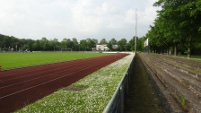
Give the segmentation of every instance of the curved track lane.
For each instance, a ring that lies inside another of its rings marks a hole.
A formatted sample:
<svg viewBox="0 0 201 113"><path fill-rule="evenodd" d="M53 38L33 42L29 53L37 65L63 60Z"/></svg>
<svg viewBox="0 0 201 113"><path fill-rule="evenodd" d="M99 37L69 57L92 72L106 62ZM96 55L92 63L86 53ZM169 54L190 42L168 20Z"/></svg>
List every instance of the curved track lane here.
<svg viewBox="0 0 201 113"><path fill-rule="evenodd" d="M52 93L62 87L65 87L80 79L97 70L126 56L128 54L116 54L114 55L91 58L79 60L58 63L46 65L36 66L24 68L11 70L7 71L4 71L0 73L0 112L1 112L5 113L14 111L48 95L48 94Z"/></svg>

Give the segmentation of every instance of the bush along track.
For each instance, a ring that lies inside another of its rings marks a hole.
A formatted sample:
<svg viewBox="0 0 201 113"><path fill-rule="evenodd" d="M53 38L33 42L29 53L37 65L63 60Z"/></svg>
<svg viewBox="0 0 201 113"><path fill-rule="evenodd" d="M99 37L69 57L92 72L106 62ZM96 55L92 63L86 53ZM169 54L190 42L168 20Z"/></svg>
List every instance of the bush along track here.
<svg viewBox="0 0 201 113"><path fill-rule="evenodd" d="M164 101L162 102L166 103L166 107L168 111L168 112L179 113L186 113L184 112L193 113L200 113L201 111L201 98L200 100L201 94L201 71L200 66L201 68L201 62L192 60L174 57L166 56L167 55L148 54L142 53L139 55L140 57L151 74L151 78L155 81L157 87L158 87L160 94Z"/></svg>
<svg viewBox="0 0 201 113"><path fill-rule="evenodd" d="M107 105L118 85L123 76L131 62L133 58L133 55L129 55L95 72L90 75L71 85L69 87L63 88L48 96L24 108L17 111L15 112L18 113L22 113L27 112L31 113L36 112L44 113L49 112L54 112L81 113L102 113L104 109Z"/></svg>

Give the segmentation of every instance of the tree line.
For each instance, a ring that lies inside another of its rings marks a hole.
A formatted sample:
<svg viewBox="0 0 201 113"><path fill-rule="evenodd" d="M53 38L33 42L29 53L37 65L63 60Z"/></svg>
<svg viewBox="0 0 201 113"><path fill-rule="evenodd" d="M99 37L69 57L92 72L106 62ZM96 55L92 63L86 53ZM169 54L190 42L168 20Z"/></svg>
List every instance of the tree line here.
<svg viewBox="0 0 201 113"><path fill-rule="evenodd" d="M79 41L75 38L69 39L71 38L65 38L61 41L57 41L59 40L56 38L49 40L48 39L44 37L40 39L36 40L30 39L20 39L13 36L9 36L1 34L0 35L0 51L61 51L62 49L66 49L69 51L94 51L96 47L97 44L103 45L107 45L110 51L133 51L134 49L134 40L133 42L134 37L130 39L132 40L127 41L124 37L120 40L119 41L114 38L108 41L104 38L100 40L100 42L96 39L89 38L83 39L78 42ZM116 45L116 48L113 47ZM139 47L140 48L141 48L140 44Z"/></svg>
<svg viewBox="0 0 201 113"><path fill-rule="evenodd" d="M162 53L166 52L167 53L171 51L175 54L173 55L181 54L185 54L189 57L193 54L200 54L201 52L201 20L200 22L201 16L201 1L199 0L159 0L153 4L155 5L153 6L160 7L161 7L161 10L157 12L159 14L158 15L154 22L154 25L149 27L151 28L144 38L149 38L150 50L153 52L158 53Z"/></svg>

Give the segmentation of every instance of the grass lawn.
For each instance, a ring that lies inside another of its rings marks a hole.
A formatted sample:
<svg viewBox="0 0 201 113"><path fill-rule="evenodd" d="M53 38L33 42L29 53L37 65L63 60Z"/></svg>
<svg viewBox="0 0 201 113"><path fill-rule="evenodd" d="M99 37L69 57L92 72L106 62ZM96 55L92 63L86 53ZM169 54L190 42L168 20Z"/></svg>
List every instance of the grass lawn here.
<svg viewBox="0 0 201 113"><path fill-rule="evenodd" d="M70 113L102 113L104 109L107 105L114 93L118 85L128 68L132 60L133 56L134 55L129 55L125 57L101 69L89 75L68 87L63 88L44 98L34 103L29 105L24 108L17 111L15 112L18 113Z"/></svg>
<svg viewBox="0 0 201 113"><path fill-rule="evenodd" d="M95 53L77 52L31 52L29 53L0 53L0 64L4 70L7 69L9 69L23 67L36 65L45 64L57 62L67 61L71 60L87 58L91 57L102 56L108 55L110 54Z"/></svg>

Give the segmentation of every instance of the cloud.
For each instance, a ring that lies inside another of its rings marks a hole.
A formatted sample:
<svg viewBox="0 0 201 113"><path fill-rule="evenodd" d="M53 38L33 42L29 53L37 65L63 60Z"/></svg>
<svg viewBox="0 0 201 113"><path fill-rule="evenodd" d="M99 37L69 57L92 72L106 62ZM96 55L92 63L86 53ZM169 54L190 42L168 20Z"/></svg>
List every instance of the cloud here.
<svg viewBox="0 0 201 113"><path fill-rule="evenodd" d="M72 11L71 14L72 12L72 17L73 27L75 27L75 29L82 33L86 33L95 32L97 31L99 26L100 26L100 22L99 15L97 15L96 16L95 11L98 9L93 5L91 0L80 0L75 7L73 7L71 11Z"/></svg>
<svg viewBox="0 0 201 113"><path fill-rule="evenodd" d="M149 28L149 25L152 24L156 16L156 9L152 5L156 0L145 0L141 1L135 0L74 0L27 0L26 1L22 0L15 1L13 0L1 0L0 3L1 4L0 11L0 33L7 35L12 35L21 38L26 38L39 39L43 37L46 37L50 39L57 38L61 40L64 38L71 38L75 37L80 40L90 37L99 39L104 38L110 39L114 37L115 39L127 38L128 40L134 36L135 16L135 11L137 8L138 20L138 31L139 37L144 36Z"/></svg>

